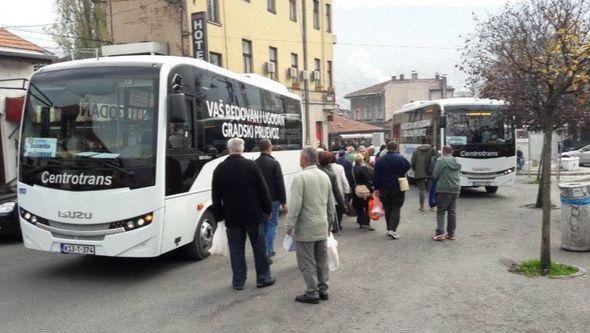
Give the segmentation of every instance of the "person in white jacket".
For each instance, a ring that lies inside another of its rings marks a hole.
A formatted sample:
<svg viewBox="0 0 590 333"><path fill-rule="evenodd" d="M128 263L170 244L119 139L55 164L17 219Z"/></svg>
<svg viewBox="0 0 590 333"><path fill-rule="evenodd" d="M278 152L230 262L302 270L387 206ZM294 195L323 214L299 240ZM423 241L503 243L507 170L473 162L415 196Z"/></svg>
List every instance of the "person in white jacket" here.
<svg viewBox="0 0 590 333"><path fill-rule="evenodd" d="M331 160L329 166L336 175L337 184L341 194L346 198L351 192L350 186L346 177L345 171L344 167L336 163L336 158L334 154L331 154ZM338 231L342 230L342 224L343 215L346 211L348 205L342 205L342 208L337 204L337 209Z"/></svg>

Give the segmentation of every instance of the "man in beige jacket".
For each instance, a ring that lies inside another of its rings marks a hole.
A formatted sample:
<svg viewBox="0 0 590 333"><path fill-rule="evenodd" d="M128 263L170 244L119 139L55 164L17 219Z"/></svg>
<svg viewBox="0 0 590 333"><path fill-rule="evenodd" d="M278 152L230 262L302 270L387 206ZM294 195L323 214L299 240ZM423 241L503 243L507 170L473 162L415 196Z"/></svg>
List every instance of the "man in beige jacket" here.
<svg viewBox="0 0 590 333"><path fill-rule="evenodd" d="M316 149L306 146L301 152L300 165L304 170L294 178L291 187L291 194L288 202L289 210L287 217L287 233L295 236L296 244L296 249L298 265L307 286L305 294L296 297L296 301L304 303L318 304L320 300L328 300L328 285L329 273L328 264L327 241L329 230L329 222L334 220L334 201L330 179L324 172L318 169L317 165L318 157Z"/></svg>

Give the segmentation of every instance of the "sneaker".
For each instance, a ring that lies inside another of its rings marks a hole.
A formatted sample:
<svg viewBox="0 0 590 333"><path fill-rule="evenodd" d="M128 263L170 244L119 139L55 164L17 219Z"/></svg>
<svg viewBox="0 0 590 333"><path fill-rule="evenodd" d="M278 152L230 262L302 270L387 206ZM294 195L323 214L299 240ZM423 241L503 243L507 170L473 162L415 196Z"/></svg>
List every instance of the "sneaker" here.
<svg viewBox="0 0 590 333"><path fill-rule="evenodd" d="M455 236L453 235L448 234L444 237L448 240L455 240Z"/></svg>
<svg viewBox="0 0 590 333"><path fill-rule="evenodd" d="M392 231L392 236L390 236L394 239L399 239L400 237L398 233L394 231Z"/></svg>
<svg viewBox="0 0 590 333"><path fill-rule="evenodd" d="M262 288L274 285L276 281L276 279L274 276L272 279L266 282L258 283L257 284L257 288Z"/></svg>
<svg viewBox="0 0 590 333"><path fill-rule="evenodd" d="M444 241L445 239L445 235L441 234L438 234L431 238L435 241Z"/></svg>
<svg viewBox="0 0 590 333"><path fill-rule="evenodd" d="M386 235L392 238L393 239L395 239L394 234L395 234L392 230L388 230L386 233Z"/></svg>
<svg viewBox="0 0 590 333"><path fill-rule="evenodd" d="M310 297L306 294L302 294L304 295L297 296L295 299L296 302L311 304L319 304L320 300L320 298L314 298Z"/></svg>
<svg viewBox="0 0 590 333"><path fill-rule="evenodd" d="M367 230L371 231L375 231L376 229L370 226L367 226Z"/></svg>

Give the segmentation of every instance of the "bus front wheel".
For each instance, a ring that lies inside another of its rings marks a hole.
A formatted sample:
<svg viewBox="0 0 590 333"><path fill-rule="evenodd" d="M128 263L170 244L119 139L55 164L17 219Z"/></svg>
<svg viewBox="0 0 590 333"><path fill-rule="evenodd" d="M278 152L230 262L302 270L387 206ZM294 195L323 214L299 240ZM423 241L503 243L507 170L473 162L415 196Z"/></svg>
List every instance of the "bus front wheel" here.
<svg viewBox="0 0 590 333"><path fill-rule="evenodd" d="M498 188L498 186L486 186L485 188L487 193L493 194L497 192Z"/></svg>
<svg viewBox="0 0 590 333"><path fill-rule="evenodd" d="M211 249L213 237L217 226L217 224L213 215L208 209L202 216L197 226L193 241L185 246L185 251L189 258L196 260L201 260L207 258L210 254L209 250Z"/></svg>

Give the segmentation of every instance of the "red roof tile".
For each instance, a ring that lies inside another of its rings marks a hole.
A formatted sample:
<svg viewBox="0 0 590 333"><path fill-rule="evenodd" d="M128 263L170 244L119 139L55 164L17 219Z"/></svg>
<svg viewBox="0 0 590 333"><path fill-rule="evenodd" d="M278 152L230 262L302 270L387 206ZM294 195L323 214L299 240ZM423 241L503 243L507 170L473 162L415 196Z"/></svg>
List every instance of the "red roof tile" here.
<svg viewBox="0 0 590 333"><path fill-rule="evenodd" d="M47 51L37 45L32 43L13 34L7 30L0 28L0 47L3 47L24 50L43 52Z"/></svg>
<svg viewBox="0 0 590 333"><path fill-rule="evenodd" d="M328 125L328 130L329 134L357 133L370 132L377 132L385 130L382 128L365 123L345 118L340 116L334 115L333 117L333 121L330 121Z"/></svg>

